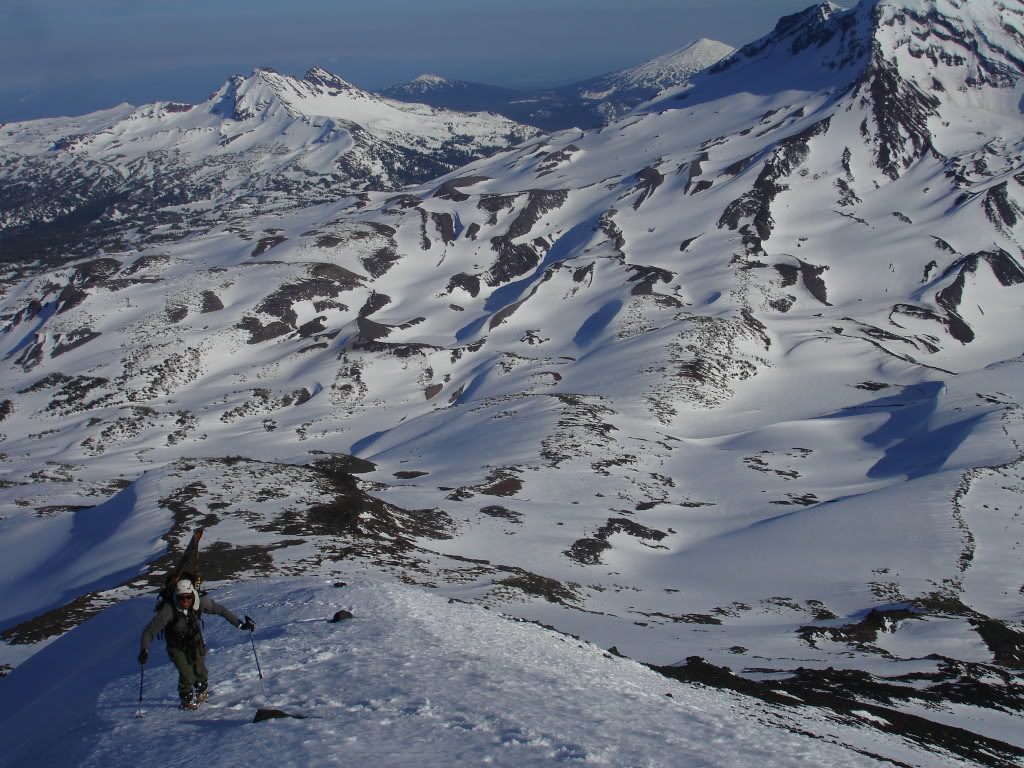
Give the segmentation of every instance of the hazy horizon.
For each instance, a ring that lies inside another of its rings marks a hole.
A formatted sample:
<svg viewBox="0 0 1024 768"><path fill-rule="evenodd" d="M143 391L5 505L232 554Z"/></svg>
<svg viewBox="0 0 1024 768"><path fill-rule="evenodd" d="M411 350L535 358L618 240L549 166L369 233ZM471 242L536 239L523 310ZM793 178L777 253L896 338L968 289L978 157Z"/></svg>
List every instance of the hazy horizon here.
<svg viewBox="0 0 1024 768"><path fill-rule="evenodd" d="M378 90L428 72L452 78L512 87L560 85L632 66L704 37L740 46L771 31L779 17L815 4L800 0L519 0L514 9L464 0L436 0L428 10L410 0L350 0L343 9L330 0L298 0L286 9L268 0L222 0L214 7L189 0L170 6L150 0L95 0L87 6L70 0L0 0L0 63L6 76L0 80L0 122L87 113L126 101L136 105L162 100L201 102L228 77L265 66L295 77L319 65L368 90Z"/></svg>

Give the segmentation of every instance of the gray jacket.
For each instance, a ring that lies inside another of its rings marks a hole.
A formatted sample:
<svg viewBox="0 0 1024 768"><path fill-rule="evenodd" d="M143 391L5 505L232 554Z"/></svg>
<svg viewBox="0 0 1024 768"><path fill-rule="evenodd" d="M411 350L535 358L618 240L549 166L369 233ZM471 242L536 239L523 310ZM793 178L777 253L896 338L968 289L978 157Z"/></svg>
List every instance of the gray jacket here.
<svg viewBox="0 0 1024 768"><path fill-rule="evenodd" d="M192 609L188 611L182 610L166 602L155 614L142 632L141 647L143 651L147 651L154 637L163 630L169 647L204 646L199 623L200 613ZM208 597L200 597L199 606L202 615L219 615L236 627L241 627L242 621L228 609Z"/></svg>

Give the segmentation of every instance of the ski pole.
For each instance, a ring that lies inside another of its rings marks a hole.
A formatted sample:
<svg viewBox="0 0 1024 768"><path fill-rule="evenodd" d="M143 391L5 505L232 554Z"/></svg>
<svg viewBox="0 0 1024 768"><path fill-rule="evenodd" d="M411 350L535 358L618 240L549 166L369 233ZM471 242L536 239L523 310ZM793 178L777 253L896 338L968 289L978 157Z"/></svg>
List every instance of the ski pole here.
<svg viewBox="0 0 1024 768"><path fill-rule="evenodd" d="M136 717L141 719L143 716L143 712L142 708L143 704L144 669L144 665L140 663L140 683L139 702L139 706L138 711Z"/></svg>
<svg viewBox="0 0 1024 768"><path fill-rule="evenodd" d="M257 667L263 693L265 694L265 685L263 679L262 671L260 666L256 649L253 637L253 632L250 628L250 639ZM252 623L252 619L246 615L244 620L251 625Z"/></svg>

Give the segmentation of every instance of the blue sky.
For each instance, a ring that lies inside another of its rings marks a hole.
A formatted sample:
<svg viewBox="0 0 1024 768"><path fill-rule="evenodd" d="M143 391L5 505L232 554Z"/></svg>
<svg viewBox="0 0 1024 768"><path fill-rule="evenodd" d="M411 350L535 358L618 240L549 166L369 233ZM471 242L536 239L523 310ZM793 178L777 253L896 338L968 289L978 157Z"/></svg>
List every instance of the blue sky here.
<svg viewBox="0 0 1024 768"><path fill-rule="evenodd" d="M289 3L251 0L0 0L0 121L82 113L127 101L137 104L163 99L200 102L228 77L264 65L295 76L318 64L370 90L406 80L424 72L508 86L564 83L630 66L704 36L739 46L769 32L779 17L815 4L811 0L372 0L293 0Z"/></svg>

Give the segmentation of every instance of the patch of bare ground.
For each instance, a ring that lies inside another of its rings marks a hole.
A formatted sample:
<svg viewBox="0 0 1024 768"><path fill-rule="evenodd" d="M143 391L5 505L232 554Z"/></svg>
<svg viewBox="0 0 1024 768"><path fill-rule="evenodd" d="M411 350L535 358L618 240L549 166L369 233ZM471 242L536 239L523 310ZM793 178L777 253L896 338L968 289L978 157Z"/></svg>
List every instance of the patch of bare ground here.
<svg viewBox="0 0 1024 768"><path fill-rule="evenodd" d="M464 486L454 490L446 498L450 500L462 501L471 498L477 494L506 497L515 495L522 490L523 485L522 480L514 473L522 471L516 468L493 468L482 483L472 486Z"/></svg>
<svg viewBox="0 0 1024 768"><path fill-rule="evenodd" d="M509 571L511 575L503 579L495 580L494 585L519 591L534 596L541 597L547 601L572 607L578 607L581 598L578 593L580 585L572 582L566 583L519 568L507 566L497 566L498 570Z"/></svg>
<svg viewBox="0 0 1024 768"><path fill-rule="evenodd" d="M607 550L611 549L610 537L618 533L624 533L639 540L640 543L653 549L668 549L659 543L669 534L665 532L647 527L626 518L611 518L596 531L593 536L579 539L570 546L563 554L581 565L595 565L601 563L601 555Z"/></svg>

